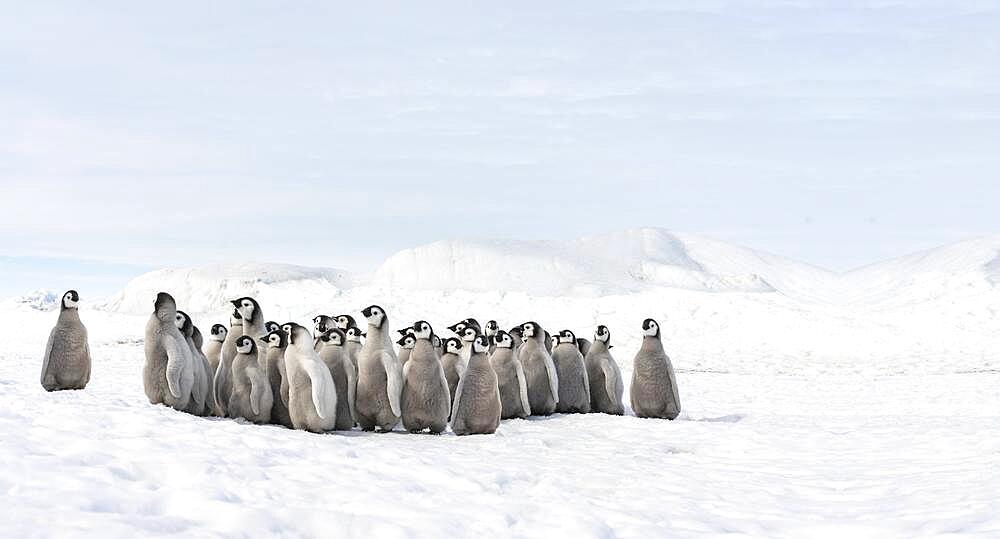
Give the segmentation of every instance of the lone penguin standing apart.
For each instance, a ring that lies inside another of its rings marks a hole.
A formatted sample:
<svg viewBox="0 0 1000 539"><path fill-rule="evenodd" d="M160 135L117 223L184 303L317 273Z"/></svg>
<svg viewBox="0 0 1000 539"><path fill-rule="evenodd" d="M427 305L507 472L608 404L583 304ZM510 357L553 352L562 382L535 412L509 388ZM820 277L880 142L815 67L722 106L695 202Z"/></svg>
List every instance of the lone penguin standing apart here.
<svg viewBox="0 0 1000 539"><path fill-rule="evenodd" d="M535 415L546 416L555 412L559 397L559 380L552 358L546 349L547 333L535 322L526 322L521 327L523 342L518 351L518 356L523 368L527 383L527 388L531 412Z"/></svg>
<svg viewBox="0 0 1000 539"><path fill-rule="evenodd" d="M659 325L652 319L646 319L642 325L644 336L642 344L635 357L630 396L632 407L637 417L644 418L662 418L672 420L680 415L681 407L678 389L672 364L663 347Z"/></svg>
<svg viewBox="0 0 1000 539"><path fill-rule="evenodd" d="M226 417L228 412L227 407L229 396L232 390L231 372L232 362L236 355L236 340L243 335L243 320L238 310L235 307L231 317L231 324L222 346L219 365L216 370L213 385L217 409L215 414L221 417Z"/></svg>
<svg viewBox="0 0 1000 539"><path fill-rule="evenodd" d="M499 426L502 410L497 376L487 357L489 342L485 336L480 335L472 343L473 353L457 388L452 414L452 430L457 435L482 434L493 434Z"/></svg>
<svg viewBox="0 0 1000 539"><path fill-rule="evenodd" d="M498 380L502 409L501 419L525 418L531 415L530 402L528 398L526 381L523 369L515 354L512 337L505 331L498 330L491 340L494 350L489 356L491 365L496 373Z"/></svg>
<svg viewBox="0 0 1000 539"><path fill-rule="evenodd" d="M293 428L288 409L288 402L289 396L284 355L287 344L287 333L281 329L273 330L265 336L260 338L261 345L266 347L264 367L272 393L271 423L284 426L289 428Z"/></svg>
<svg viewBox="0 0 1000 539"><path fill-rule="evenodd" d="M358 384L355 408L359 425L366 431L372 431L377 427L384 432L391 431L399 422L401 414L400 399L402 380L401 368L390 338L389 322L385 310L375 304L361 311L368 323L367 337L358 357Z"/></svg>
<svg viewBox="0 0 1000 539"><path fill-rule="evenodd" d="M591 408L593 412L615 415L624 415L624 407L622 402L623 382L619 368L610 351L610 332L606 326L600 324L595 331L594 339L585 358L591 394Z"/></svg>
<svg viewBox="0 0 1000 539"><path fill-rule="evenodd" d="M412 336L403 337L414 339L414 344L409 355L409 360L403 368L401 398L401 417L404 428L414 434L428 428L431 434L440 434L446 429L451 407L449 387L438 354L433 345L433 331L429 323L425 321L414 322Z"/></svg>
<svg viewBox="0 0 1000 539"><path fill-rule="evenodd" d="M220 324L214 324L211 329L208 341L206 341L203 347L203 352L210 364L214 384L214 375L217 371L221 358L223 344L227 337L228 331L224 325Z"/></svg>
<svg viewBox="0 0 1000 539"><path fill-rule="evenodd" d="M55 326L50 333L43 359L40 381L46 391L77 389L84 389L89 381L92 362L89 347L87 330L79 318L79 294L74 290L69 290L62 296L60 312Z"/></svg>
<svg viewBox="0 0 1000 539"><path fill-rule="evenodd" d="M232 393L230 397L228 406L231 417L244 419L253 423L265 424L270 422L274 396L265 371L258 361L259 355L255 340L248 336L241 336L237 341L237 353L232 366L233 374Z"/></svg>
<svg viewBox="0 0 1000 539"><path fill-rule="evenodd" d="M587 372L583 357L579 350L575 336L571 330L563 330L556 336L558 342L553 351L553 361L556 368L559 384L559 400L556 407L556 411L562 413L589 413L591 409L590 402L590 390Z"/></svg>
<svg viewBox="0 0 1000 539"><path fill-rule="evenodd" d="M164 404L177 410L182 411L188 406L194 381L193 362L185 339L176 326L176 303L172 296L164 292L159 292L155 301L153 312L146 326L144 347L145 351L145 362L143 372L144 391L152 404Z"/></svg>
<svg viewBox="0 0 1000 539"><path fill-rule="evenodd" d="M338 397L335 384L329 370L314 350L314 341L309 331L304 327L294 324L290 328L285 356L286 370L289 381L289 411L294 428L317 433L335 430Z"/></svg>
<svg viewBox="0 0 1000 539"><path fill-rule="evenodd" d="M346 339L344 331L336 327L332 327L320 337L322 344L319 356L329 370L333 379L338 397L337 410L337 418L335 430L351 430L355 424L355 406L357 382L357 375L356 368L347 356L344 346Z"/></svg>

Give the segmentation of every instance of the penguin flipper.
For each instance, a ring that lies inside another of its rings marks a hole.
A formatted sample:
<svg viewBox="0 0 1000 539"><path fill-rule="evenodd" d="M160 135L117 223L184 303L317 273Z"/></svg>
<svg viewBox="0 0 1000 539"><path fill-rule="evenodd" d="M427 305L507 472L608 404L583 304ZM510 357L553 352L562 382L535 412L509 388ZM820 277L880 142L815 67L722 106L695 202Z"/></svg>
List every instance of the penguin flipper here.
<svg viewBox="0 0 1000 539"><path fill-rule="evenodd" d="M215 396L217 415L224 417L228 410L229 397L220 394L224 385L226 384L231 370L225 368L225 363L220 361L219 367L217 368L213 383L213 391Z"/></svg>
<svg viewBox="0 0 1000 539"><path fill-rule="evenodd" d="M331 377L330 371L322 361L316 360L306 360L300 361L311 382L313 403L317 414L322 419L334 418L336 413L336 389Z"/></svg>
<svg viewBox="0 0 1000 539"><path fill-rule="evenodd" d="M258 370L252 368L247 370L247 374L251 385L250 398L250 403L252 412L256 416L260 415L261 402L263 395L263 384L258 378Z"/></svg>
<svg viewBox="0 0 1000 539"><path fill-rule="evenodd" d="M605 378L605 390L609 398L616 400L621 393L617 390L622 384L620 378L620 374L611 364L613 360L609 358L605 358L601 364L602 371Z"/></svg>
<svg viewBox="0 0 1000 539"><path fill-rule="evenodd" d="M531 415L530 401L528 396L526 379L521 362L515 359L513 362L514 364L517 381L519 388L519 393L523 411L526 417Z"/></svg>
<svg viewBox="0 0 1000 539"><path fill-rule="evenodd" d="M167 355L166 379L169 391L175 400L183 397L182 384L182 378L188 366L188 357L184 352L176 338L169 334L163 334L163 345Z"/></svg>
<svg viewBox="0 0 1000 539"><path fill-rule="evenodd" d="M46 380L48 373L49 366L56 333L56 328L53 328L48 339L46 346L40 378L41 385L47 389L46 384Z"/></svg>
<svg viewBox="0 0 1000 539"><path fill-rule="evenodd" d="M438 371L439 377L439 381L445 398L449 400L448 406L448 410L452 409L452 404L450 401L451 398L449 385L443 368L439 368Z"/></svg>
<svg viewBox="0 0 1000 539"><path fill-rule="evenodd" d="M85 350L84 350L86 365L86 370L82 380L83 386L89 383L92 365L92 361L90 349L89 342L85 342Z"/></svg>
<svg viewBox="0 0 1000 539"><path fill-rule="evenodd" d="M347 379L348 404L352 420L356 423L358 423L356 409L357 373L355 368L353 368L353 364L350 360L345 358L344 369Z"/></svg>
<svg viewBox="0 0 1000 539"><path fill-rule="evenodd" d="M400 399L402 386L402 375L396 359L389 353L383 350L379 353L379 357L385 370L387 379L387 395L391 409L394 415L398 417L401 415Z"/></svg>
<svg viewBox="0 0 1000 539"><path fill-rule="evenodd" d="M281 380L279 390L279 398L287 409L289 405L289 385L287 371L287 367L283 356L278 359L278 367Z"/></svg>
<svg viewBox="0 0 1000 539"><path fill-rule="evenodd" d="M555 403L558 403L559 399L558 384L559 386L558 376L552 357L548 354L543 354L543 360L549 382L551 395Z"/></svg>
<svg viewBox="0 0 1000 539"><path fill-rule="evenodd" d="M463 391L465 379L464 377L460 377L460 378L455 391L454 401L452 404L452 409L451 418L453 425L453 431L454 429L454 425L458 417L458 413L460 408L461 396Z"/></svg>

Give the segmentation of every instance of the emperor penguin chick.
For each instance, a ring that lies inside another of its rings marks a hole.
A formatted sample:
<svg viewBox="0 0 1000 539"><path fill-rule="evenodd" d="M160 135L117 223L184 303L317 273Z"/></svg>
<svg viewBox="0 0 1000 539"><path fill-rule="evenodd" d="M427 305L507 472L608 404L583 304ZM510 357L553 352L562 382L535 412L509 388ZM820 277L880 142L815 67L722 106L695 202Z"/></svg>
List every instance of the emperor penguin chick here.
<svg viewBox="0 0 1000 539"><path fill-rule="evenodd" d="M362 339L365 335L359 327L350 327L344 330L346 340L344 345L344 349L348 360L353 364L356 372L358 369L358 357L363 346Z"/></svg>
<svg viewBox="0 0 1000 539"><path fill-rule="evenodd" d="M559 380L553 360L546 348L547 334L536 322L527 322L522 325L521 330L524 341L518 351L518 357L523 368L526 379L530 408L534 415L550 415L555 412L559 397Z"/></svg>
<svg viewBox="0 0 1000 539"><path fill-rule="evenodd" d="M489 344L486 336L478 336L472 343L473 353L469 360L468 366L458 385L452 412L452 430L457 435L482 434L493 434L499 426L502 410L497 376L490 364L486 354Z"/></svg>
<svg viewBox="0 0 1000 539"><path fill-rule="evenodd" d="M652 319L646 319L642 325L644 337L642 344L634 359L634 366L630 394L632 407L637 417L644 418L662 418L673 420L680 414L681 408L678 389L673 367L663 347L659 325Z"/></svg>
<svg viewBox="0 0 1000 539"><path fill-rule="evenodd" d="M210 330L210 334L202 349L203 353L209 362L214 384L214 375L217 371L221 358L223 344L227 337L228 331L224 325L220 324L214 324Z"/></svg>
<svg viewBox="0 0 1000 539"><path fill-rule="evenodd" d="M403 368L401 398L401 417L404 428L413 433L428 429L433 434L439 434L446 429L451 406L449 386L437 352L433 345L433 330L427 321L417 321L413 327L414 333L403 338L412 339L414 343L409 354L409 360Z"/></svg>
<svg viewBox="0 0 1000 539"><path fill-rule="evenodd" d="M289 411L293 424L296 429L319 433L334 430L337 422L336 416L338 397L335 384L329 370L313 349L314 343L310 332L302 326L292 325L285 354L286 371L289 381Z"/></svg>
<svg viewBox="0 0 1000 539"><path fill-rule="evenodd" d="M457 338L449 338L444 340L443 348L444 352L440 359L442 366L449 388L450 399L454 401L454 394L458 384L462 371L465 365L461 357L462 341Z"/></svg>
<svg viewBox="0 0 1000 539"><path fill-rule="evenodd" d="M213 387L214 375L211 364L202 351L204 346L204 340L201 332L197 326L192 325L192 331L191 344L193 344L193 356L202 360L202 367L205 372L205 388L206 392L205 403L205 409L202 415L209 416L213 414L217 408L215 400Z"/></svg>
<svg viewBox="0 0 1000 539"><path fill-rule="evenodd" d="M260 338L261 346L266 347L265 354L264 368L272 394L272 402L270 423L294 429L288 409L289 391L284 356L287 345L287 335L280 327L276 330L272 330L265 336Z"/></svg>
<svg viewBox="0 0 1000 539"><path fill-rule="evenodd" d="M377 427L384 432L391 431L399 421L401 413L400 400L402 381L401 367L392 345L388 318L385 310L375 304L361 311L368 323L367 337L358 357L358 384L355 408L359 425L363 430L372 431Z"/></svg>
<svg viewBox="0 0 1000 539"><path fill-rule="evenodd" d="M161 291L155 300L153 312L146 326L144 347L145 351L145 362L143 370L143 380L145 393L152 404L164 404L177 410L182 411L188 406L194 381L193 362L185 339L176 326L176 305L173 297Z"/></svg>
<svg viewBox="0 0 1000 539"><path fill-rule="evenodd" d="M502 411L501 419L525 418L531 415L530 402L528 398L526 381L523 369L515 354L513 347L513 340L507 332L498 330L491 340L495 349L489 356L491 365L496 373L499 386Z"/></svg>
<svg viewBox="0 0 1000 539"><path fill-rule="evenodd" d="M615 415L624 415L624 407L622 402L623 388L623 380L618 366L610 352L610 332L606 326L600 324L595 331L594 340L587 353L585 359L591 394L591 408L593 412Z"/></svg>
<svg viewBox="0 0 1000 539"><path fill-rule="evenodd" d="M337 408L337 418L335 430L351 430L355 423L355 406L357 382L357 374L355 365L351 362L344 347L346 336L343 330L336 327L332 327L321 336L322 345L319 356L329 370L335 385L338 397Z"/></svg>
<svg viewBox="0 0 1000 539"><path fill-rule="evenodd" d="M236 340L243 335L243 319L235 307L231 317L231 324L222 346L219 365L217 366L213 384L217 409L215 414L221 417L226 417L228 413L228 400L232 390L231 374L232 362L236 354Z"/></svg>
<svg viewBox="0 0 1000 539"><path fill-rule="evenodd" d="M562 330L557 337L558 342L553 352L553 358L559 382L559 399L555 411L562 413L590 413L591 409L590 400L591 400L589 382L584 359L579 350L575 336L571 330Z"/></svg>
<svg viewBox="0 0 1000 539"><path fill-rule="evenodd" d="M412 349L412 346L408 348L402 345L398 352L397 356L401 366L404 367L409 359L410 353ZM413 334L413 326L401 329L396 331L403 337L396 343L406 342L405 336ZM414 339L412 344L415 344L416 339Z"/></svg>
<svg viewBox="0 0 1000 539"><path fill-rule="evenodd" d="M325 315L319 315L313 318L315 339L314 342L314 349L318 352L322 349L323 345L322 336L328 331L336 326L335 318Z"/></svg>
<svg viewBox="0 0 1000 539"><path fill-rule="evenodd" d="M199 348L195 345L193 337L194 333L194 326L189 316L182 311L177 311L175 318L175 324L185 340L185 344L188 348L192 362L192 367L194 382L192 386L190 403L184 410L193 415L202 416L211 413L211 404L207 397L211 386L208 379L208 368L207 359L203 358ZM209 409L206 413L206 405L209 405Z"/></svg>
<svg viewBox="0 0 1000 539"><path fill-rule="evenodd" d="M47 391L78 389L84 389L89 381L92 363L89 346L87 330L80 320L78 308L79 304L79 294L73 289L63 295L57 323L50 333L43 359L40 381L43 388Z"/></svg>
<svg viewBox="0 0 1000 539"><path fill-rule="evenodd" d="M242 418L254 423L265 424L270 422L273 403L273 395L267 374L258 361L259 355L255 340L249 336L243 335L237 341L237 353L232 366L233 376L232 391L228 405L231 417Z"/></svg>
<svg viewBox="0 0 1000 539"><path fill-rule="evenodd" d="M496 348L496 345L494 341L494 337L496 336L499 331L499 327L498 323L494 320L489 320L486 324L484 333L490 342L489 350L488 351L489 355L493 354Z"/></svg>

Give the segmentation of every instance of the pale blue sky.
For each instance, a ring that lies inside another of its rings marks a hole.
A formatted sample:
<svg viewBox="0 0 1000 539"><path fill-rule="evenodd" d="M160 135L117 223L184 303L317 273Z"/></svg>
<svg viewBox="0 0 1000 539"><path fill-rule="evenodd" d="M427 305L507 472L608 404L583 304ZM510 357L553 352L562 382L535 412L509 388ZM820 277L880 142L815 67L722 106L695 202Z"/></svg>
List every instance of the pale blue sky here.
<svg viewBox="0 0 1000 539"><path fill-rule="evenodd" d="M369 269L398 248L449 237L560 238L646 225L711 236L838 270L1000 230L1000 3L989 1L804 1L377 3L171 2L158 5L130 2L1 2L0 40L0 267L5 268L0 296L42 286L57 288L83 275L104 294L127 276L155 266L251 259ZM95 261L54 263L49 256Z"/></svg>

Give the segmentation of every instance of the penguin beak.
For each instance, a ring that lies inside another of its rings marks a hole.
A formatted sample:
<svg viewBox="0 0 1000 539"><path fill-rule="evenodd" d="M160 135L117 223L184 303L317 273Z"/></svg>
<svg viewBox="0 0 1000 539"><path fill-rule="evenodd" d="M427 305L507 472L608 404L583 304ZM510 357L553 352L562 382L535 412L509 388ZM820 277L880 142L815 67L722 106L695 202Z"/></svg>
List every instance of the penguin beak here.
<svg viewBox="0 0 1000 539"><path fill-rule="evenodd" d="M238 300L231 300L231 304L235 307L240 307L240 301Z"/></svg>

